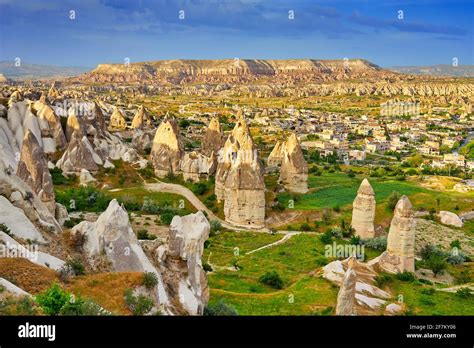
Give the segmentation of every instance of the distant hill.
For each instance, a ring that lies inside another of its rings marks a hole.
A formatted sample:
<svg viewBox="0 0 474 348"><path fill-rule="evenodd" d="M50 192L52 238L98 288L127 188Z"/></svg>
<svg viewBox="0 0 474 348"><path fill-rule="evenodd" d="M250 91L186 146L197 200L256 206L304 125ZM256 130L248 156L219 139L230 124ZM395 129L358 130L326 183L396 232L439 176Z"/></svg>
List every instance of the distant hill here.
<svg viewBox="0 0 474 348"><path fill-rule="evenodd" d="M460 65L456 67L449 65L434 65L432 66L401 66L389 67L388 69L399 73L421 75L439 76L462 77L474 77L474 65Z"/></svg>
<svg viewBox="0 0 474 348"><path fill-rule="evenodd" d="M7 78L14 80L46 79L68 77L79 75L92 69L86 67L68 67L48 65L44 65L21 63L21 67L16 67L13 61L0 61L0 74L4 75Z"/></svg>
<svg viewBox="0 0 474 348"><path fill-rule="evenodd" d="M212 60L192 60L178 59L132 63L128 65L122 64L99 64L94 70L72 79L82 82L91 83L109 83L148 82L192 83L196 82L213 83L264 81L285 83L290 82L318 82L340 80L355 78L381 78L395 76L393 72L383 69L363 59L337 60L293 59L288 60L234 59Z"/></svg>

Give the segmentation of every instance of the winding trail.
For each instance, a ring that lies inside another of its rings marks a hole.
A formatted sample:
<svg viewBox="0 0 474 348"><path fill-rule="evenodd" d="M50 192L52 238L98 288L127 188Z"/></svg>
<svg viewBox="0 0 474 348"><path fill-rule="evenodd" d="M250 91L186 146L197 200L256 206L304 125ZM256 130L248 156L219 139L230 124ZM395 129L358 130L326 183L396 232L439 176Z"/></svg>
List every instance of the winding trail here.
<svg viewBox="0 0 474 348"><path fill-rule="evenodd" d="M284 237L277 241L263 246L245 253L246 255L251 254L258 251L274 246L281 244L285 242L292 237L301 233L302 232L289 232L285 234L284 233Z"/></svg>
<svg viewBox="0 0 474 348"><path fill-rule="evenodd" d="M255 229L249 228L243 228L235 226L221 219L217 216L201 202L201 201L192 191L185 187L181 185L177 184L167 183L160 181L156 183L145 183L145 189L151 191L177 194L184 197L198 210L206 212L209 220L216 220L220 222L222 226L228 229L236 231L244 231L267 232L265 233L271 232L266 228Z"/></svg>

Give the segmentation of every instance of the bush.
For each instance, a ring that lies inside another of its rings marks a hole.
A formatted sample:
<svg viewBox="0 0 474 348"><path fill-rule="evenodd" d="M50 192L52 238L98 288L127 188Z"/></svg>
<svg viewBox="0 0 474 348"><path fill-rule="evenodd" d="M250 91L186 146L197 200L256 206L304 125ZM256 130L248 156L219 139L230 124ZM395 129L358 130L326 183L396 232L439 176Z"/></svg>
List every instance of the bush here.
<svg viewBox="0 0 474 348"><path fill-rule="evenodd" d="M416 280L416 277L414 273L406 271L405 271L401 273L397 273L395 276L396 279L407 282L412 282Z"/></svg>
<svg viewBox="0 0 474 348"><path fill-rule="evenodd" d="M35 300L42 309L45 314L50 315L58 315L63 307L70 299L71 295L60 287L60 285L54 282L49 289L46 290L35 297Z"/></svg>
<svg viewBox="0 0 474 348"><path fill-rule="evenodd" d="M203 269L206 273L214 271L213 270L213 268L207 263L203 263Z"/></svg>
<svg viewBox="0 0 474 348"><path fill-rule="evenodd" d="M369 248L376 250L380 250L382 251L386 250L387 244L387 237L383 236L379 237L361 240L362 244Z"/></svg>
<svg viewBox="0 0 474 348"><path fill-rule="evenodd" d="M211 220L210 223L210 234L212 235L219 231L222 227L222 225L220 221L216 220Z"/></svg>
<svg viewBox="0 0 474 348"><path fill-rule="evenodd" d="M471 289L467 287L462 287L464 288L461 288L456 291L456 295L459 297L464 298L470 298L472 295L472 291Z"/></svg>
<svg viewBox="0 0 474 348"><path fill-rule="evenodd" d="M221 300L216 304L210 304L204 308L204 312L203 315L206 316L237 316L238 314L236 310L232 307L226 304Z"/></svg>
<svg viewBox="0 0 474 348"><path fill-rule="evenodd" d="M392 280L392 276L386 273L381 273L377 275L376 275L374 279L376 283L377 287L381 288Z"/></svg>
<svg viewBox="0 0 474 348"><path fill-rule="evenodd" d="M205 194L207 190L208 189L206 184L202 182L198 182L198 183L193 185L192 190L194 194L199 195L199 196Z"/></svg>
<svg viewBox="0 0 474 348"><path fill-rule="evenodd" d="M91 301L82 299L81 297L75 298L77 299L67 301L65 305L61 309L59 314L65 316L95 316L102 315L106 313L99 305Z"/></svg>
<svg viewBox="0 0 474 348"><path fill-rule="evenodd" d="M433 271L435 277L439 274L443 273L447 267L447 263L445 259L440 255L436 254L434 254L430 256L426 262L427 267Z"/></svg>
<svg viewBox="0 0 474 348"><path fill-rule="evenodd" d="M463 284L472 282L472 277L470 274L469 269L463 269L459 274L455 275L455 280L456 284Z"/></svg>
<svg viewBox="0 0 474 348"><path fill-rule="evenodd" d="M52 179L54 185L68 185L72 184L75 180L76 178L75 176L67 177L64 176L62 171L60 168L54 167L56 168L50 169L50 172Z"/></svg>
<svg viewBox="0 0 474 348"><path fill-rule="evenodd" d="M461 249L461 244L459 240L457 239L455 240L454 240L450 243L450 247L453 248Z"/></svg>
<svg viewBox="0 0 474 348"><path fill-rule="evenodd" d="M320 241L325 244L328 244L332 243L332 234L331 230L330 230L320 235Z"/></svg>
<svg viewBox="0 0 474 348"><path fill-rule="evenodd" d="M141 316L146 314L150 312L154 306L154 301L150 298L146 296L142 295L135 296L132 291L129 289L125 291L124 298L127 306L134 316Z"/></svg>
<svg viewBox="0 0 474 348"><path fill-rule="evenodd" d="M437 291L433 288L424 288L426 289L422 289L421 292L422 294L427 295L432 295Z"/></svg>
<svg viewBox="0 0 474 348"><path fill-rule="evenodd" d="M399 192L395 191L393 191L388 198L387 204L386 207L388 211L393 212L395 208L397 203L399 200L401 196Z"/></svg>
<svg viewBox="0 0 474 348"><path fill-rule="evenodd" d="M300 228L301 228L302 231L311 231L311 226L307 223L303 223Z"/></svg>
<svg viewBox="0 0 474 348"><path fill-rule="evenodd" d="M5 233L10 236L12 235L11 231L4 223L0 223L0 231L4 232Z"/></svg>
<svg viewBox="0 0 474 348"><path fill-rule="evenodd" d="M442 252L439 250L434 246L430 244L426 244L420 251L420 255L422 259L426 261L427 260L432 256L435 255L442 256Z"/></svg>
<svg viewBox="0 0 474 348"><path fill-rule="evenodd" d="M92 186L86 186L88 187L70 188L63 191L60 190L56 191L56 201L67 207L68 211L82 211L103 212L109 205L111 198L101 191Z"/></svg>
<svg viewBox="0 0 474 348"><path fill-rule="evenodd" d="M153 240L157 238L157 237L153 235L148 233L148 231L144 229L141 229L137 231L137 238L140 240Z"/></svg>
<svg viewBox="0 0 474 348"><path fill-rule="evenodd" d="M276 289L282 289L283 287L283 282L279 275L276 271L269 271L271 272L267 272L259 278L259 282L260 282L269 286Z"/></svg>
<svg viewBox="0 0 474 348"><path fill-rule="evenodd" d="M354 236L356 235L350 237L352 238L349 239L349 243L353 245L359 245L360 243L360 236Z"/></svg>
<svg viewBox="0 0 474 348"><path fill-rule="evenodd" d="M160 219L162 223L166 225L170 225L173 218L176 214L169 212L165 212L161 214L160 215Z"/></svg>
<svg viewBox="0 0 474 348"><path fill-rule="evenodd" d="M144 272L143 275L142 285L143 285L148 289L153 289L158 283L158 279L156 274L152 272Z"/></svg>
<svg viewBox="0 0 474 348"><path fill-rule="evenodd" d="M65 266L75 275L84 275L85 273L85 268L81 259L79 258L71 258L66 261Z"/></svg>
<svg viewBox="0 0 474 348"><path fill-rule="evenodd" d="M464 253L460 252L459 252L455 254L449 253L447 259L446 258L447 263L454 265L458 265L462 264L466 261L466 257Z"/></svg>

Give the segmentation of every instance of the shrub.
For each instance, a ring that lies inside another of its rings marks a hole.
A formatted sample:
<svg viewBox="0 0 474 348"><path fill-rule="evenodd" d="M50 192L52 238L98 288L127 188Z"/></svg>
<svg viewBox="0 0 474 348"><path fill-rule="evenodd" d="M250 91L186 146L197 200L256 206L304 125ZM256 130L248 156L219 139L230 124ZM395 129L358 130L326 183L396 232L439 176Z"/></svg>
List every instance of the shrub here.
<svg viewBox="0 0 474 348"><path fill-rule="evenodd" d="M125 291L124 298L127 306L134 316L141 316L146 314L151 311L154 305L154 301L150 298L144 295L140 295L136 296L133 294L132 290L129 289Z"/></svg>
<svg viewBox="0 0 474 348"><path fill-rule="evenodd" d="M78 297L73 300L67 301L65 305L61 309L59 314L66 316L95 316L102 315L106 313L99 305L89 300L85 300L80 297Z"/></svg>
<svg viewBox="0 0 474 348"><path fill-rule="evenodd" d="M43 292L36 296L35 299L38 304L42 309L45 314L50 315L58 315L63 307L70 299L71 295L61 288L60 285L54 282L49 289L47 289Z"/></svg>
<svg viewBox="0 0 474 348"><path fill-rule="evenodd" d="M282 289L283 287L283 282L279 275L276 271L269 271L271 272L267 272L259 278L259 282L263 283L276 289Z"/></svg>
<svg viewBox="0 0 474 348"><path fill-rule="evenodd" d="M320 239L322 243L327 244L333 243L332 242L332 234L331 230L330 230L320 235Z"/></svg>
<svg viewBox="0 0 474 348"><path fill-rule="evenodd" d="M12 235L11 232L11 231L4 223L0 223L0 231L4 232L5 233L10 236Z"/></svg>
<svg viewBox="0 0 474 348"><path fill-rule="evenodd" d="M459 274L455 275L455 280L456 284L463 284L472 282L472 277L470 274L469 269L463 269Z"/></svg>
<svg viewBox="0 0 474 348"><path fill-rule="evenodd" d="M311 231L311 226L307 223L303 223L300 228L301 228L302 231Z"/></svg>
<svg viewBox="0 0 474 348"><path fill-rule="evenodd" d="M158 283L158 279L156 274L152 272L144 272L143 277L142 284L148 289L153 289Z"/></svg>
<svg viewBox="0 0 474 348"><path fill-rule="evenodd" d="M84 275L85 273L85 268L81 259L79 258L71 258L66 261L65 266L69 269L70 269L73 274L77 276L78 275Z"/></svg>
<svg viewBox="0 0 474 348"><path fill-rule="evenodd" d="M203 269L206 273L214 271L213 270L213 268L207 263L203 263Z"/></svg>
<svg viewBox="0 0 474 348"><path fill-rule="evenodd" d="M453 248L461 249L461 244L459 240L457 239L455 240L454 240L450 243L450 247Z"/></svg>
<svg viewBox="0 0 474 348"><path fill-rule="evenodd" d="M434 246L435 245L427 244L420 250L420 255L423 260L428 260L431 256L436 255L437 255L441 256L442 254L443 253Z"/></svg>
<svg viewBox="0 0 474 348"><path fill-rule="evenodd" d="M422 289L421 292L422 294L427 295L432 295L437 291L433 288L424 288L426 289Z"/></svg>
<svg viewBox="0 0 474 348"><path fill-rule="evenodd" d="M194 194L199 195L199 196L204 194L207 190L207 186L205 183L201 182L198 183L193 185L192 190Z"/></svg>
<svg viewBox="0 0 474 348"><path fill-rule="evenodd" d="M212 235L219 231L222 227L222 225L220 221L216 220L211 220L210 223L210 231L211 235Z"/></svg>
<svg viewBox="0 0 474 348"><path fill-rule="evenodd" d="M148 233L148 231L144 229L141 229L137 231L137 238L141 240L153 240L157 238L157 237L153 235Z"/></svg>
<svg viewBox="0 0 474 348"><path fill-rule="evenodd" d="M165 212L161 214L160 215L160 219L162 223L166 225L170 225L172 220L175 215L174 213L169 212Z"/></svg>
<svg viewBox="0 0 474 348"><path fill-rule="evenodd" d="M466 257L464 253L460 252L456 253L457 254L452 253L448 254L447 260L446 258L447 263L454 265L458 265L462 264L466 261Z"/></svg>
<svg viewBox="0 0 474 348"><path fill-rule="evenodd" d="M386 207L388 211L393 212L395 208L397 203L399 200L401 196L399 192L395 191L393 191L388 198L387 204Z"/></svg>
<svg viewBox="0 0 474 348"><path fill-rule="evenodd" d="M426 262L427 267L433 271L435 278L438 274L442 274L447 267L447 263L446 261L441 255L437 254L434 254L430 256Z"/></svg>
<svg viewBox="0 0 474 348"><path fill-rule="evenodd" d="M395 276L396 279L407 282L412 282L416 280L416 277L414 273L406 271L405 271L401 273L397 273Z"/></svg>
<svg viewBox="0 0 474 348"><path fill-rule="evenodd" d="M456 295L462 298L470 298L472 295L472 291L471 289L467 287L462 287L464 288L461 288L456 291Z"/></svg>
<svg viewBox="0 0 474 348"><path fill-rule="evenodd" d="M387 237L383 236L379 237L361 240L362 244L369 248L377 250L382 250L380 251L386 250L387 244Z"/></svg>
<svg viewBox="0 0 474 348"><path fill-rule="evenodd" d="M350 237L352 238L349 239L349 243L353 245L359 245L360 243L360 236L354 236L356 235Z"/></svg>
<svg viewBox="0 0 474 348"><path fill-rule="evenodd" d="M379 273L374 279L378 287L381 288L392 280L392 276L386 273Z"/></svg>
<svg viewBox="0 0 474 348"><path fill-rule="evenodd" d="M218 303L214 304L210 304L204 308L204 311L203 315L206 316L237 316L238 314L236 310L232 307L226 304L221 300Z"/></svg>

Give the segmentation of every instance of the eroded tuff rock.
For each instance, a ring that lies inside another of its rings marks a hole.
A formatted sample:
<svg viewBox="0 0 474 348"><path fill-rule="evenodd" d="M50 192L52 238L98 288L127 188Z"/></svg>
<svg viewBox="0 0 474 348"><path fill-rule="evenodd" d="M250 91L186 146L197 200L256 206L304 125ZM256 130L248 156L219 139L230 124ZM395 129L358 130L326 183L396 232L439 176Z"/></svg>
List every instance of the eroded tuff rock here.
<svg viewBox="0 0 474 348"><path fill-rule="evenodd" d="M17 169L17 176L30 186L34 192L38 195L39 199L47 206L50 212L54 215L56 208L54 188L51 175L48 166L45 155L36 138L29 130L26 130L22 144L21 154Z"/></svg>
<svg viewBox="0 0 474 348"><path fill-rule="evenodd" d="M282 151L282 158L279 181L285 188L291 192L298 193L306 193L308 189L307 181L308 177L308 171L307 164L304 158L299 141L296 134L292 133L283 146Z"/></svg>
<svg viewBox="0 0 474 348"><path fill-rule="evenodd" d="M109 129L112 130L125 130L127 126L127 122L125 117L123 113L119 108L115 107L109 121Z"/></svg>
<svg viewBox="0 0 474 348"><path fill-rule="evenodd" d="M42 127L43 133L43 140L45 143L47 138L54 139L54 147L56 151L63 150L67 147L67 141L61 125L60 117L55 113L54 109L43 100L41 99L33 103L32 108L35 111L40 123L47 122L47 126ZM45 129L47 132L46 134Z"/></svg>
<svg viewBox="0 0 474 348"><path fill-rule="evenodd" d="M346 316L355 315L356 290L357 276L354 270L350 267L346 270L343 281L338 293L337 300L336 311L336 315Z"/></svg>
<svg viewBox="0 0 474 348"><path fill-rule="evenodd" d="M132 145L141 153L148 151L146 150L151 150L151 149L153 145L154 133L156 132L149 130L145 130L138 128L134 130L132 137Z"/></svg>
<svg viewBox="0 0 474 348"><path fill-rule="evenodd" d="M183 180L190 180L196 182L202 178L211 174L215 172L216 166L216 160L214 155L212 152L210 157L208 157L203 154L193 151L185 154L181 162L181 169L183 173Z"/></svg>
<svg viewBox="0 0 474 348"><path fill-rule="evenodd" d="M232 224L237 225L254 228L259 228L264 226L265 213L265 196L264 192L265 188L262 171L257 152L245 120L241 116L238 120L221 153L221 156L216 175L216 196L220 199L224 199L224 212L226 220Z"/></svg>
<svg viewBox="0 0 474 348"><path fill-rule="evenodd" d="M29 185L17 176L12 168L5 165L0 157L0 195L4 197L14 206L20 209L27 218L39 231L43 229L56 233L63 231L55 218L55 217L49 210L47 206L43 203ZM27 238L41 240L43 239L36 232L32 234L25 234L27 230L22 228L18 229L14 228L11 233L22 238ZM8 215L5 217L14 221L20 221L9 213L13 211L10 206L6 206L0 210Z"/></svg>
<svg viewBox="0 0 474 348"><path fill-rule="evenodd" d="M61 158L56 164L57 167L61 169L65 173L80 173L82 169L84 169L90 172L96 172L103 163L101 158L94 150L87 137L80 131L73 132L73 134L69 143L68 147Z"/></svg>
<svg viewBox="0 0 474 348"><path fill-rule="evenodd" d="M187 312L194 315L201 315L209 299L209 291L206 274L203 269L201 260L204 248L204 242L209 238L210 225L203 213L199 212L182 217L178 216L174 217L171 223L169 233L167 255L166 260L167 264L174 263L178 265L179 271L179 281L174 284L179 294L180 302Z"/></svg>
<svg viewBox="0 0 474 348"><path fill-rule="evenodd" d="M364 239L369 238L373 238L375 235L375 231L374 224L376 204L374 191L368 180L364 178L358 190L357 195L353 203L352 221L351 225L357 235Z"/></svg>
<svg viewBox="0 0 474 348"><path fill-rule="evenodd" d="M203 137L202 142L202 147L201 152L205 155L209 157L213 154L217 154L222 147L224 142L223 141L223 134L218 117L213 117L210 122Z"/></svg>
<svg viewBox="0 0 474 348"><path fill-rule="evenodd" d="M439 212L440 222L446 225L448 225L461 228L462 226L463 228L463 222L459 217L459 216L454 213L447 211L441 211Z"/></svg>
<svg viewBox="0 0 474 348"><path fill-rule="evenodd" d="M283 158L283 148L284 142L278 141L277 142L274 147L267 160L267 166L270 167L276 167L281 165Z"/></svg>
<svg viewBox="0 0 474 348"><path fill-rule="evenodd" d="M161 275L147 257L139 243L136 236L131 227L128 214L124 208L114 199L109 204L108 208L99 217L95 222L84 221L77 225L72 230L73 234L80 234L86 236L83 249L92 267L103 257L109 262L112 271L121 272L128 272L132 271L141 272L152 272L157 276L158 282L156 289L156 298L159 304L165 307L169 304L169 299L165 289Z"/></svg>
<svg viewBox="0 0 474 348"><path fill-rule="evenodd" d="M140 106L137 111L132 121L131 126L132 129L143 129L150 128L152 125L152 121L148 114L143 106Z"/></svg>
<svg viewBox="0 0 474 348"><path fill-rule="evenodd" d="M156 176L163 177L170 173L176 173L180 171L180 162L184 154L183 146L180 137L178 125L175 119L173 119L166 117L159 126L154 137L151 153L151 157Z"/></svg>
<svg viewBox="0 0 474 348"><path fill-rule="evenodd" d="M412 204L406 196L402 196L396 206L394 216L391 222L387 243L387 250L381 254L378 260L379 266L384 270L388 272L395 273L407 271L414 272L415 268L414 256L415 252L415 234Z"/></svg>

